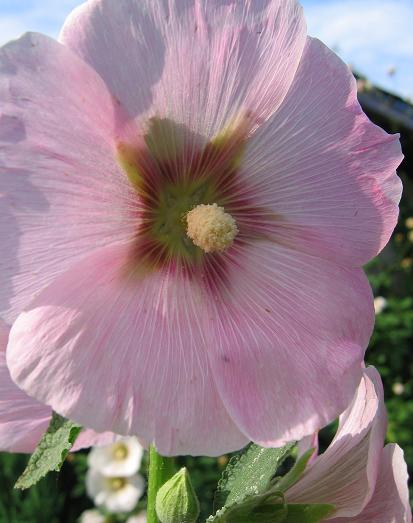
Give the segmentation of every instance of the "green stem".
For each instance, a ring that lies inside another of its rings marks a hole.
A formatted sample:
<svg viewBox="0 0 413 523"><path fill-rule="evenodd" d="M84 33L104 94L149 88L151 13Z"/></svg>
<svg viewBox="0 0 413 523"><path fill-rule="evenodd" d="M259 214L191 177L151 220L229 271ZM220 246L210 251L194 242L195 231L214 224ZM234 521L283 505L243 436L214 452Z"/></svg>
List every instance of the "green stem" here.
<svg viewBox="0 0 413 523"><path fill-rule="evenodd" d="M160 523L155 511L155 504L157 493L161 486L174 475L175 471L174 459L161 456L152 444L149 451L148 489L147 514L147 523Z"/></svg>

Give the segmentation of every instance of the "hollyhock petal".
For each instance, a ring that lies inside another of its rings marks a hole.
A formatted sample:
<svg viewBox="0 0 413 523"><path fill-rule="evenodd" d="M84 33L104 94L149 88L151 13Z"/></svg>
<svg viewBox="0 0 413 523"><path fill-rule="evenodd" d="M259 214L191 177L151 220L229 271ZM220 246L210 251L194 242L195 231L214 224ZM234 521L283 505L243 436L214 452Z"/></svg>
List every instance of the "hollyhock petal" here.
<svg viewBox="0 0 413 523"><path fill-rule="evenodd" d="M109 445L114 443L118 441L121 437L111 432L105 432L97 433L90 429L84 429L79 435L74 444L72 448L73 452L87 448L94 447L99 447Z"/></svg>
<svg viewBox="0 0 413 523"><path fill-rule="evenodd" d="M29 453L33 451L49 424L51 416L51 409L35 400L19 389L11 379L6 363L6 356L5 352L7 341L6 337L6 342L1 344L0 357L0 451Z"/></svg>
<svg viewBox="0 0 413 523"><path fill-rule="evenodd" d="M386 415L383 396L383 390L379 374L372 366L363 371L364 375L352 404L340 418L340 426L334 439L326 451L315 460L300 479L286 494L288 502L295 503L325 503L334 505L336 509L335 516L347 518L358 515L370 500L374 492L386 430Z"/></svg>
<svg viewBox="0 0 413 523"><path fill-rule="evenodd" d="M382 451L380 466L375 490L373 496L368 504L360 514L351 518L335 518L329 521L334 523L411 523L412 519L412 514L409 501L408 480L407 468L404 458L402 449L394 444L389 444Z"/></svg>
<svg viewBox="0 0 413 523"><path fill-rule="evenodd" d="M405 462L402 449L397 445L393 444L389 444L382 451L380 466L375 490L373 496L368 504L360 514L352 518L333 518L329 523L411 523L412 519L412 514L409 501L408 479L407 466Z"/></svg>
<svg viewBox="0 0 413 523"><path fill-rule="evenodd" d="M98 75L71 51L48 37L36 34L28 34L0 49L0 235L2 243L2 255L0 261L0 314L8 323L12 322L26 303L30 303L37 293L74 262L101 245L124 241L125 237L130 235L130 225L125 216L130 188L126 177L117 165L114 155L114 141L117 129L123 126L121 110L112 99Z"/></svg>
<svg viewBox="0 0 413 523"><path fill-rule="evenodd" d="M98 71L110 89L128 109L131 116L137 116L148 111L187 126L193 132L211 136L219 132L242 113L249 113L257 123L269 117L281 103L291 84L305 44L306 30L301 6L294 0L255 0L251 2L240 2L236 0L212 0L206 4L198 0L123 0L94 0L86 3L75 10L65 23L60 36L61 41L75 51Z"/></svg>
<svg viewBox="0 0 413 523"><path fill-rule="evenodd" d="M336 417L350 402L361 376L361 362L373 326L372 295L366 278L362 271L342 268L328 262L266 242L228 251L226 281L220 281L220 274L214 275L209 306L211 342L208 354L219 391L228 410L233 418L250 439L265 446L278 446L310 434Z"/></svg>
<svg viewBox="0 0 413 523"><path fill-rule="evenodd" d="M281 107L250 139L243 166L245 182L249 187L249 191L263 207L272 208L275 217L271 229L274 239L293 248L347 265L359 266L365 263L382 249L390 237L398 218L398 204L401 194L401 182L395 172L402 158L398 135L390 135L369 121L358 103L356 83L351 71L337 56L318 40L309 38L292 86Z"/></svg>
<svg viewBox="0 0 413 523"><path fill-rule="evenodd" d="M5 322L0 319L0 352L5 351L5 350L7 346L10 329L10 328Z"/></svg>
<svg viewBox="0 0 413 523"><path fill-rule="evenodd" d="M52 409L32 398L16 386L12 380L6 362L6 350L10 327L0 320L0 451L28 453L33 452L42 436L47 429L51 418ZM74 451L93 446L107 445L118 440L118 436L109 432L97 434L89 428L80 433L72 449Z"/></svg>
<svg viewBox="0 0 413 523"><path fill-rule="evenodd" d="M124 275L125 251L119 247L99 250L57 279L36 301L21 314L13 326L8 347L8 363L15 381L23 388L71 419L88 424L98 431L110 429L117 433L137 435L149 442L154 441L161 454L191 454L218 455L244 446L247 441L229 417L217 392L208 362L207 353L209 349L200 326L205 316L198 287L188 279L161 272L149 273L142 278Z"/></svg>

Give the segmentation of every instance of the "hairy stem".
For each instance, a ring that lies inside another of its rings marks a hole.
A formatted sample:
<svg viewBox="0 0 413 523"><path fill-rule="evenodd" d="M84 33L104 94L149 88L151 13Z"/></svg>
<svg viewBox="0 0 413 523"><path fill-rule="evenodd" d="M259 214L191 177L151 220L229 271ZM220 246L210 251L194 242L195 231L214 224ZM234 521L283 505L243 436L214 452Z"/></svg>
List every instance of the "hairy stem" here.
<svg viewBox="0 0 413 523"><path fill-rule="evenodd" d="M155 510L155 504L157 493L160 488L166 481L172 477L175 471L174 459L161 456L152 444L149 451L148 489L147 514L147 523L160 523Z"/></svg>

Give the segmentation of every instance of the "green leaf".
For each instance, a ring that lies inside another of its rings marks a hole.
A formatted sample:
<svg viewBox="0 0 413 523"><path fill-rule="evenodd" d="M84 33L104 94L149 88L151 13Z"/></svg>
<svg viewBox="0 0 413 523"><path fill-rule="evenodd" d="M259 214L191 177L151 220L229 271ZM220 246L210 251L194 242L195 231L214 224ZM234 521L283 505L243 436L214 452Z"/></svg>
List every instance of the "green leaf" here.
<svg viewBox="0 0 413 523"><path fill-rule="evenodd" d="M334 512L335 508L334 506L325 504L313 505L301 505L290 504L288 507L288 514L286 518L282 523L319 523L329 516Z"/></svg>
<svg viewBox="0 0 413 523"><path fill-rule="evenodd" d="M284 521L287 515L287 507L284 501L283 493L277 492L269 491L263 494L247 496L241 501L228 506L225 506L214 515L207 519L207 523L280 523Z"/></svg>
<svg viewBox="0 0 413 523"><path fill-rule="evenodd" d="M15 484L15 488L24 490L34 485L51 471L59 471L69 451L73 445L82 428L73 422L64 418L54 412L52 418L46 433L43 436L34 452L30 458L26 468Z"/></svg>
<svg viewBox="0 0 413 523"><path fill-rule="evenodd" d="M298 459L292 469L282 478L273 478L278 467L291 451L294 445L290 444L281 449L264 449L252 444L241 454L231 460L219 484L216 501L220 502L222 507L215 514L208 519L206 523L318 523L333 513L334 507L330 505L287 505L284 498L284 492L294 484L302 475L315 449L310 449Z"/></svg>
<svg viewBox="0 0 413 523"><path fill-rule="evenodd" d="M240 502L248 496L264 493L269 487L277 469L289 454L294 446L294 444L289 444L281 448L263 448L251 443L245 451L231 459L219 482L214 501L214 510Z"/></svg>
<svg viewBox="0 0 413 523"><path fill-rule="evenodd" d="M299 505L282 503L282 494L278 492L270 495L251 496L239 504L232 505L231 507L220 510L216 515L209 518L206 523L320 523L333 514L335 508L331 505Z"/></svg>
<svg viewBox="0 0 413 523"><path fill-rule="evenodd" d="M276 488L280 491L284 492L297 482L304 472L308 462L316 449L311 448L303 454L296 462L290 471L283 477L279 479L276 483Z"/></svg>

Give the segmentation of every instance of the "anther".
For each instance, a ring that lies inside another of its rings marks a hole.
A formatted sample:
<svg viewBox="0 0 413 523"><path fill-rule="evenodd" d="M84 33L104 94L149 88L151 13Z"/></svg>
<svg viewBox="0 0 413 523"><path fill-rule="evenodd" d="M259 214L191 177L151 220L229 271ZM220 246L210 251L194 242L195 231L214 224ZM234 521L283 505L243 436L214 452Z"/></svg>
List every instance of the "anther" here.
<svg viewBox="0 0 413 523"><path fill-rule="evenodd" d="M231 246L236 236L239 232L234 218L215 203L206 205L204 204L199 205L187 213L186 217L187 227L187 234L194 244L203 249L206 253L221 252Z"/></svg>

